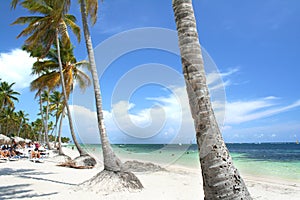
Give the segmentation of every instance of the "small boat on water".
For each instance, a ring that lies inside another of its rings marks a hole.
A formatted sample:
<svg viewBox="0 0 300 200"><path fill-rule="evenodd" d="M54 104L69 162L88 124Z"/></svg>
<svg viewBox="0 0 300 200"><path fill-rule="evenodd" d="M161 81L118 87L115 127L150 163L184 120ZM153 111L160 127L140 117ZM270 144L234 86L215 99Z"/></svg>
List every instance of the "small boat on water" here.
<svg viewBox="0 0 300 200"><path fill-rule="evenodd" d="M299 140L297 138L296 143L297 144L299 144Z"/></svg>

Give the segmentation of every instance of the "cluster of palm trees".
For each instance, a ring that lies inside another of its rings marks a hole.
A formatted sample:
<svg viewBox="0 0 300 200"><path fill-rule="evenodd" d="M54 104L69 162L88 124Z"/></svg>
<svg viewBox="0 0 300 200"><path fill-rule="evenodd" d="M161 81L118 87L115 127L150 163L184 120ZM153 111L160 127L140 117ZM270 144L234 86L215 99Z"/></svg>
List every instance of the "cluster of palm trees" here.
<svg viewBox="0 0 300 200"><path fill-rule="evenodd" d="M18 95L21 94L13 89L14 83L9 84L9 83L0 79L0 100L1 104L0 115L0 133L10 137L17 136L25 138L36 141L45 137L44 127L42 125L43 118L39 112L39 117L34 121L29 121L29 114L23 110L15 111L15 102L19 102ZM48 126L50 130L54 130L53 122L49 120ZM62 142L69 142L70 139L66 137L62 137ZM54 100L52 96L49 100L50 106L54 104ZM55 141L56 137L51 133L50 141ZM49 117L53 115L53 108L48 114ZM45 106L42 107L45 109Z"/></svg>
<svg viewBox="0 0 300 200"><path fill-rule="evenodd" d="M37 60L32 69L32 73L38 76L31 84L31 90L36 92L36 97L40 99L40 103L46 101L46 110L40 105L41 115L45 117L42 123L46 137L46 141L48 142L47 134L49 130L48 122L48 114L50 110L49 97L54 94L56 89L61 88L62 105L56 105L56 114L55 127L57 123L64 115L64 110L66 110L72 138L81 156L89 156L85 150L81 148L75 136L72 118L68 102L69 97L74 85L74 80L76 80L79 86L83 89L90 84L90 79L84 72L79 70L79 67L85 67L91 71L96 101L97 119L104 157L104 170L120 172L122 164L113 151L109 143L104 124L102 108L102 102L98 77L93 50L91 38L89 30L88 19L94 24L97 18L98 0L80 0L81 15L83 24L83 28L88 55L89 62L83 61L77 62L73 53L73 49L71 40L69 36L68 30L72 31L79 42L80 40L81 32L79 27L76 23L76 17L68 13L72 1L68 0L57 1L53 0L12 0L12 9L19 5L26 9L31 13L36 15L32 16L20 17L12 24L26 24L27 26L17 37L23 36L27 37L24 44L23 49L29 52L31 56L36 57Z"/></svg>
<svg viewBox="0 0 300 200"><path fill-rule="evenodd" d="M12 0L13 9L19 4L36 16L22 17L18 18L13 24L25 24L29 25L17 37L26 36L24 49L38 59L33 68L33 73L39 77L31 83L31 90L37 91L36 95L41 101L41 116L45 116L42 121L42 127L46 134L50 129L48 123L48 113L55 109L55 127L58 121L63 118L65 109L68 117L72 138L81 156L89 155L77 144L68 103L69 96L73 89L75 78L83 88L89 85L89 79L78 67L86 67L90 69L95 96L98 126L102 146L104 162L104 172L113 172L109 175L119 174L123 182L129 183L136 188L141 188L142 186L134 175L123 171L122 163L113 151L109 143L104 124L102 108L102 102L100 88L91 37L89 30L88 17L93 25L97 18L98 0L79 0L81 10L82 24L89 62L77 62L73 54L72 44L68 32L70 28L80 42L80 29L76 22L76 17L68 13L71 4L71 0ZM199 147L199 156L202 169L205 199L251 199L243 180L232 163L230 156L223 140L213 112L206 82L204 68L193 9L192 0L172 0L174 14L178 32L179 43L182 59L183 72L185 78L190 105L195 125L197 142ZM54 95L61 95L62 100L52 106L49 98ZM112 176L101 176L99 172L98 180ZM61 92L55 92L56 88L61 88ZM46 108L42 107L42 102L46 102ZM100 181L96 181L97 185L101 185Z"/></svg>

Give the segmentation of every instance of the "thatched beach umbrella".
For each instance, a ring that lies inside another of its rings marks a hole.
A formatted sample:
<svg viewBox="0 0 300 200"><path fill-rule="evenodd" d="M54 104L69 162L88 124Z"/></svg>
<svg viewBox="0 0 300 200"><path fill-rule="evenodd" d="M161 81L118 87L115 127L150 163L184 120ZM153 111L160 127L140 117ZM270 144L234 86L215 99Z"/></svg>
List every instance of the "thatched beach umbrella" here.
<svg viewBox="0 0 300 200"><path fill-rule="evenodd" d="M2 144L5 143L3 144L9 143L11 139L8 137L2 134L0 134L0 144Z"/></svg>
<svg viewBox="0 0 300 200"><path fill-rule="evenodd" d="M26 140L20 137L16 136L11 138L13 139L13 140L18 143L20 142L24 142Z"/></svg>
<svg viewBox="0 0 300 200"><path fill-rule="evenodd" d="M25 141L25 143L29 143L33 141L31 140L26 138Z"/></svg>

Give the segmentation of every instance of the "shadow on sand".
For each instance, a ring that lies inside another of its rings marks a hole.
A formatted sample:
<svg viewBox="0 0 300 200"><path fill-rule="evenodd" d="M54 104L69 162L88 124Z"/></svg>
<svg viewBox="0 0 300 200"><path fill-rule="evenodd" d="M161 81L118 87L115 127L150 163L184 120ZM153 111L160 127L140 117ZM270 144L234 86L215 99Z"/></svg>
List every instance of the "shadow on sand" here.
<svg viewBox="0 0 300 200"><path fill-rule="evenodd" d="M29 188L30 184L14 184L16 185L12 185L2 186L0 188L0 196L1 200L10 199L29 198L37 197L41 197L48 196L56 194L56 192L53 193L37 194L31 189L27 189Z"/></svg>
<svg viewBox="0 0 300 200"><path fill-rule="evenodd" d="M11 182L7 182L5 186L0 186L0 198L1 200L10 199L16 199L27 198L40 197L49 196L59 193L57 192L37 194L33 189L29 188L31 184L17 184L11 185ZM33 169L17 169L7 168L4 168L0 169L0 180L2 175L3 176L11 176L19 178L28 179L34 179L38 181L43 181L61 184L73 186L77 184L63 182L49 179L43 178L43 175L51 174L53 173L42 173L37 171ZM1 181L1 185L3 185L2 181Z"/></svg>

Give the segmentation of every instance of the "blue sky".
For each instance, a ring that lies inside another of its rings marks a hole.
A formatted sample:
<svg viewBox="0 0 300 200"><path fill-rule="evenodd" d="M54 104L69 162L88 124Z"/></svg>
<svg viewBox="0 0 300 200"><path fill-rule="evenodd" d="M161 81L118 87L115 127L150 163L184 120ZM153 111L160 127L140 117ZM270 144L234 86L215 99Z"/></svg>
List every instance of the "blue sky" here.
<svg viewBox="0 0 300 200"><path fill-rule="evenodd" d="M300 16L299 12L300 4L299 0L268 0L238 1L194 0L193 4L196 17L200 42L210 56L214 63L208 76L215 109L226 142L270 142L293 141L300 137L300 102L299 88L300 62L299 58L300 46ZM170 31L170 37L153 36L154 48L129 49L125 54L119 54L106 67L102 65L107 57L114 54L120 48L129 46L135 41L146 41L148 36L133 31L134 35L126 35L127 31L138 28L149 31L146 27L155 27L176 30L171 4L171 1L154 0L150 1L142 0L110 0L100 4L98 21L91 31L97 57L97 66L101 82L105 120L110 140L114 143L154 143L187 142L194 141L193 125L187 102L184 85L181 75L181 65L174 32ZM28 91L28 86L33 77L29 76L31 65L36 60L19 50L25 38L15 39L24 26L9 26L17 17L27 15L23 9L10 10L9 1L1 1L2 12L0 14L1 18L0 69L0 79L16 83L15 89L21 93L20 102L15 105L30 114L30 119L35 120L38 107L33 93ZM71 102L77 127L76 131L83 142L98 142L92 91L88 89L84 95L75 89ZM79 45L74 39L75 53L78 60L86 59L86 52L83 38ZM75 3L70 12L76 15L81 25L79 7ZM168 41L172 42L167 50L158 46ZM63 135L69 136L67 123L65 123ZM126 39L118 41L113 36L120 36L125 35ZM220 80L224 80L221 89L213 86L219 86ZM133 88L136 83L139 88ZM150 69L156 69L155 73ZM222 93L224 87L226 92Z"/></svg>

